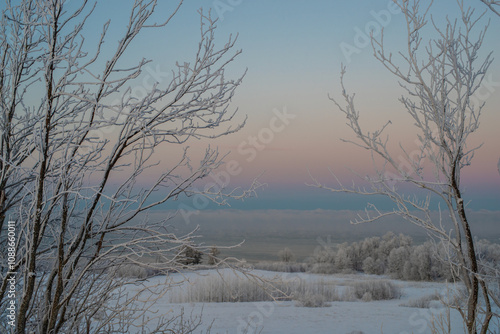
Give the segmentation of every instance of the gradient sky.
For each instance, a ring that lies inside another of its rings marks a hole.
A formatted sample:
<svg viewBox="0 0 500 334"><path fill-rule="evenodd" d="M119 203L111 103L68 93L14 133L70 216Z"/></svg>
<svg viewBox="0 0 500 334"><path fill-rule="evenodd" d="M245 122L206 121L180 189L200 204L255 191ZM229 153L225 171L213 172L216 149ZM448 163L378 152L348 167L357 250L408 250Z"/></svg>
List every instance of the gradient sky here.
<svg viewBox="0 0 500 334"><path fill-rule="evenodd" d="M166 30L156 31L150 30L132 46L134 50L129 56L131 61L145 57L154 60L150 67L168 71L176 61L191 61L199 36L199 16L196 10L201 7L219 19L217 34L218 45L222 45L230 34L239 33L237 47L244 51L230 67L229 74L237 77L248 68L248 72L233 101L234 108L239 107L241 121L247 114L248 120L246 127L238 133L210 143L218 145L221 152L228 153L227 161L236 161L243 171L231 179L230 186L247 186L252 179L264 172L261 181L268 184L259 194L259 198L232 204L234 208L249 209L329 209L333 208L362 209L364 200L349 196L336 195L305 186L309 181L308 170L324 183L333 185L334 181L327 168L333 170L343 182L350 183L354 177L348 167L364 175L371 172L369 153L339 139L354 139L345 123L345 117L328 98L328 94L339 97L339 75L341 63L347 64L346 84L351 91L357 93L357 105L362 114L362 122L372 131L390 119L393 123L389 132L394 143L406 143L410 149L415 146L416 131L396 98L403 93L396 80L373 57L371 47L360 48L349 60L342 54L341 45L353 45L356 32L364 29L374 18L373 14L387 9L390 0L329 1L259 0L220 0L213 1L187 0ZM470 208L500 210L500 176L497 170L497 163L500 156L500 111L500 62L494 61L488 77L496 85L487 97L480 130L472 138L474 143L483 145L476 155L472 166L463 171L463 183L471 200ZM285 111L295 116L283 130L274 134L272 140L250 160L248 140L270 126L276 110ZM392 14L385 25L387 48L394 51L405 47L405 32L402 14ZM107 0L98 7L96 20L104 19L113 13L111 33L119 32L121 18L131 1ZM483 48L484 52L500 53L500 18L487 12L484 23L491 17L491 24ZM445 13L455 18L458 8L455 0L441 0L430 9L437 22L441 22ZM162 2L157 12L158 21L170 14L173 2ZM195 151L204 149L209 143L204 141L194 141L189 144ZM467 0L479 12L485 10L479 0Z"/></svg>

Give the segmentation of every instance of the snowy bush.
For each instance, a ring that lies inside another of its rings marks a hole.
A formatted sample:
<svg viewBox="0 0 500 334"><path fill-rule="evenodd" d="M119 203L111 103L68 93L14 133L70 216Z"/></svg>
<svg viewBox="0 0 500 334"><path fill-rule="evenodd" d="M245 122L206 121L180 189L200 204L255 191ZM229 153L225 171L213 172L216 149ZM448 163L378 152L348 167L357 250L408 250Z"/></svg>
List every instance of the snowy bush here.
<svg viewBox="0 0 500 334"><path fill-rule="evenodd" d="M290 292L288 285L282 282L265 282L251 279L244 277L235 277L237 276L226 277L219 275L210 275L212 276L200 277L190 282L185 289L177 290L173 290L170 295L170 302L175 303L184 303L201 302L205 303L216 302L246 302L284 300L289 299Z"/></svg>
<svg viewBox="0 0 500 334"><path fill-rule="evenodd" d="M400 298L401 294L400 288L392 282L385 280L372 280L352 283L346 286L338 286L334 282L322 280L305 280L297 278L287 281L277 278L272 281L263 281L255 278L232 275L213 274L208 276L201 276L181 286L172 289L169 293L170 303L191 303L200 302L204 303L217 302L238 302L283 301L295 301L295 306L306 307L327 307L329 302L356 301L370 301L387 300Z"/></svg>
<svg viewBox="0 0 500 334"><path fill-rule="evenodd" d="M128 264L120 266L116 269L115 273L116 277L130 278L134 278L143 279L149 276L148 273L147 269L138 265L134 264Z"/></svg>
<svg viewBox="0 0 500 334"><path fill-rule="evenodd" d="M305 307L321 307L319 297L312 297L315 296L320 296L323 298L323 302L330 301L337 301L342 300L335 285L327 281L319 280L320 281L301 280L290 286L292 293L292 298L300 303L311 305ZM318 306L311 306L315 304L318 304Z"/></svg>
<svg viewBox="0 0 500 334"><path fill-rule="evenodd" d="M258 262L252 267L255 269L270 271L281 272L286 272L290 273L299 272L306 272L308 269L308 265L303 263L295 263L273 262Z"/></svg>
<svg viewBox="0 0 500 334"><path fill-rule="evenodd" d="M278 256L280 260L281 261L286 263L291 262L295 259L295 256L291 250L287 247L282 250L278 252Z"/></svg>
<svg viewBox="0 0 500 334"><path fill-rule="evenodd" d="M356 298L365 301L368 301L364 299L375 300L384 300L399 299L401 296L401 290L398 286L391 282L386 280L370 280L372 281L356 282L351 285L351 290ZM368 293L370 295L365 295Z"/></svg>
<svg viewBox="0 0 500 334"><path fill-rule="evenodd" d="M376 262L372 257L367 257L363 262L362 268L363 272L367 273L368 274L380 275L384 274L384 265L382 260L377 258Z"/></svg>
<svg viewBox="0 0 500 334"><path fill-rule="evenodd" d="M319 274L333 274L338 272L333 264L329 263L316 263L312 265L310 270L309 271L310 273Z"/></svg>
<svg viewBox="0 0 500 334"><path fill-rule="evenodd" d="M327 263L334 264L335 262L335 251L332 249L319 249L321 250L316 250L313 255L312 261L315 263Z"/></svg>
<svg viewBox="0 0 500 334"><path fill-rule="evenodd" d="M414 277L418 280L431 280L432 256L432 245L429 243L425 243L425 244L417 246L414 248L410 258L410 261L416 269L417 267L418 277Z"/></svg>
<svg viewBox="0 0 500 334"><path fill-rule="evenodd" d="M339 248L336 254L335 259L335 265L337 269L342 270L349 269L353 269L353 261L350 255L350 253L347 244L342 244Z"/></svg>
<svg viewBox="0 0 500 334"><path fill-rule="evenodd" d="M328 303L326 303L326 299L323 295L319 294L313 294L315 295L307 294L303 294L294 298L295 302L296 302L295 305L301 307L314 307L312 308L321 307L328 307L332 305Z"/></svg>
<svg viewBox="0 0 500 334"><path fill-rule="evenodd" d="M306 301L304 296L322 295L326 301L340 300L336 287L329 282L319 281L312 281L298 280L285 281L277 279L265 281L249 277L243 277L219 275L210 275L208 276L201 276L191 281L184 287L172 290L170 294L170 302L175 303L210 302L247 302L270 301L278 300L285 301L295 300L299 301Z"/></svg>
<svg viewBox="0 0 500 334"><path fill-rule="evenodd" d="M211 265L216 265L220 261L218 258L219 254L220 256L220 251L216 246L212 246L208 255L208 264Z"/></svg>
<svg viewBox="0 0 500 334"><path fill-rule="evenodd" d="M194 247L188 245L184 245L181 250L182 256L180 260L179 259L179 263L186 265L196 265L201 263L203 255L203 253L199 250Z"/></svg>
<svg viewBox="0 0 500 334"><path fill-rule="evenodd" d="M407 302L403 304L399 305L404 307L421 308L430 308L432 302L435 301L439 301L440 297L437 293L433 293L433 294L423 296L419 298L415 299L411 299Z"/></svg>
<svg viewBox="0 0 500 334"><path fill-rule="evenodd" d="M361 300L365 302L369 302L374 300L373 299L371 292L365 292L362 297Z"/></svg>
<svg viewBox="0 0 500 334"><path fill-rule="evenodd" d="M405 265L408 260L410 256L411 250L407 247L397 247L399 248L392 249L388 257L388 269L391 274L395 277L399 279L404 279L404 273Z"/></svg>

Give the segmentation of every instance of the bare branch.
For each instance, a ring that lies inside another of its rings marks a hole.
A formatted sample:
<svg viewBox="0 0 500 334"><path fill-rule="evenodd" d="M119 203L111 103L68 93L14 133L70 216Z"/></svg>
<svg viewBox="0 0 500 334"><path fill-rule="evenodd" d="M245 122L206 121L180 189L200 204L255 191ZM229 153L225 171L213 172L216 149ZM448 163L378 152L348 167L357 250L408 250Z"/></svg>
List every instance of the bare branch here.
<svg viewBox="0 0 500 334"><path fill-rule="evenodd" d="M134 303L147 291L145 285L134 294L127 290L128 285L140 286L148 275L165 275L164 294L170 285L168 274L186 269L180 260L187 245L208 255L209 249L196 241L196 229L182 235L176 235L169 223L173 215L154 220L148 210L184 196L201 195L221 205L229 205L229 199L242 199L256 195L255 190L263 185L256 181L247 189L227 189L228 185L198 191L195 186L223 164L223 157L216 148L208 147L198 163L193 162L187 145L191 140L216 138L236 132L244 126L245 120L238 122L230 103L245 74L235 79L227 79L226 69L241 52L235 49L236 38L231 37L220 47L215 46L216 21L200 10L200 40L193 58L179 61L167 82L156 82L140 98L132 92L140 84L141 74L152 61L143 59L132 65L123 58L144 29L164 29L183 3L178 3L166 20L158 23L153 20L158 0L136 0L115 49L105 53L103 46L109 35L111 21L105 22L92 52L87 52L84 35L99 4L84 1L76 5L63 0L44 2L24 0L15 5L8 1L0 22L0 96L2 113L0 119L0 245L6 247L8 240L5 220L16 221L15 249L18 257L12 267L18 281L23 283L17 315L16 332L64 333L75 332L129 332L131 328L152 330L143 317L161 295L144 301L144 308ZM158 316L155 332L163 332L183 319ZM9 275L1 273L0 312L5 311ZM145 272L145 277L128 277L119 274L131 266ZM195 320L182 324L187 333L194 331L199 323ZM161 165L163 170L152 180L151 170ZM7 269L7 257L1 256L2 267ZM171 148L176 146L183 148L178 156Z"/></svg>
<svg viewBox="0 0 500 334"><path fill-rule="evenodd" d="M340 76L342 102L334 98L330 98L347 119L347 125L355 135L356 140L343 140L370 151L375 176L359 176L368 187L345 187L335 175L336 185L331 187L324 185L311 175L313 186L333 192L340 192L370 196L382 196L391 200L395 208L388 212L380 211L374 204L368 204L363 215L358 215L354 223L372 222L390 215L396 214L408 221L427 230L429 234L450 247L448 261L467 288L467 304L459 309L469 333L476 333L479 328L486 334L492 314L487 280L479 271L474 243L460 181L462 168L471 164L475 151L481 147L469 147L469 136L478 129L481 112L484 105L474 105L472 97L479 88L492 62L491 53L479 62L481 49L488 26L476 28L481 24L484 14L476 16L472 9L465 7L462 1L457 1L462 16L456 20L446 19L444 26L430 16L432 3L422 8L423 1L413 1L394 2L400 7L406 23L407 43L395 58L393 52L386 51L383 32L379 39L371 36L374 57L398 80L405 93L400 100L406 112L412 119L416 130L416 147L412 149L399 144L400 152L389 149L389 136L385 134L392 123L388 121L379 129L370 131L361 125L361 114L355 103L355 94L349 94L344 82L346 70L342 65ZM431 217L431 203L437 204L441 213L441 204L447 209L446 214L454 228L450 232L441 219L434 221ZM399 187L403 184L411 185L420 196L403 194ZM432 30L436 37L424 41L423 28ZM480 306L479 295L485 300L485 307Z"/></svg>

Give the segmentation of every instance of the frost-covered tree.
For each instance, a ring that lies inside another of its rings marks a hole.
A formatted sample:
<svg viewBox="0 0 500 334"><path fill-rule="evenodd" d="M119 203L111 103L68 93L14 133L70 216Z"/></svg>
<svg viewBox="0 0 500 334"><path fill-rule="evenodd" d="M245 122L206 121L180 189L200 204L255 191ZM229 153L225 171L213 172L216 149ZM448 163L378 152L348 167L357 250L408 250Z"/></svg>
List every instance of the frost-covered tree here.
<svg viewBox="0 0 500 334"><path fill-rule="evenodd" d="M353 261L349 254L349 252L347 244L344 244L340 245L335 255L335 263L336 269L341 270L352 270L353 268Z"/></svg>
<svg viewBox="0 0 500 334"><path fill-rule="evenodd" d="M410 261L417 270L419 274L419 280L431 280L432 256L432 250L431 245L427 243L428 244L424 244L416 246L411 254Z"/></svg>
<svg viewBox="0 0 500 334"><path fill-rule="evenodd" d="M200 10L199 43L190 57L177 63L167 82L144 82L142 75L151 61L144 59L135 61L128 49L135 48L134 42L148 31L167 28L182 3L171 5L172 11L158 22L153 15L159 4L157 0L118 1L115 5L130 9L124 26L117 27L106 21L95 39L94 11L102 10L98 1L30 0L4 1L0 27L0 249L11 247L17 255L7 274L7 252L1 254L0 312L4 326L11 278L16 280L17 297L15 327L17 333L67 333L130 332L134 326L142 328L147 305L134 305L138 295L126 291L126 284L138 284L133 291L140 291L140 280L119 278L115 271L128 265L136 265L153 272L167 273L178 270L184 244L205 251L192 243L194 232L183 235L175 235L166 223L171 217L155 219L146 215L149 209L184 196L203 196L221 203L225 198L224 185L198 190L192 185L214 171L223 163L217 150L209 147L196 161L184 145L194 139L215 138L238 131L245 121L235 122L229 104L242 78L229 79L225 69L241 51L234 50L235 38L229 37L223 44L215 45L216 21ZM164 332L170 322L160 316L151 327L145 327L146 332ZM144 94L134 94L138 86ZM241 196L230 190L228 196ZM118 39L110 36L121 31ZM11 327L3 327L2 332L7 332ZM86 37L87 29L94 35ZM167 40L154 43L173 43Z"/></svg>
<svg viewBox="0 0 500 334"><path fill-rule="evenodd" d="M196 249L196 247L192 245L184 245L182 250L181 252L181 256L182 256L179 262L182 264L187 265L196 265L201 263L202 262L203 252L198 249Z"/></svg>
<svg viewBox="0 0 500 334"><path fill-rule="evenodd" d="M379 259L375 260L371 257L367 257L363 262L362 267L363 272L367 273L368 274L380 275L384 274L385 269L384 268L383 262Z"/></svg>
<svg viewBox="0 0 500 334"><path fill-rule="evenodd" d="M407 247L400 247L392 249L387 260L388 262L388 269L390 273L394 275L398 278L403 278L407 279L403 276L403 270L407 262L409 262L409 258L412 251Z"/></svg>
<svg viewBox="0 0 500 334"><path fill-rule="evenodd" d="M292 251L292 250L287 247L277 253L280 260L281 261L286 263L289 262L294 261L295 257L295 256Z"/></svg>
<svg viewBox="0 0 500 334"><path fill-rule="evenodd" d="M211 265L216 265L219 261L220 263L219 254L220 256L220 251L218 247L214 245L214 246L211 247L210 252L208 255L208 264Z"/></svg>
<svg viewBox="0 0 500 334"><path fill-rule="evenodd" d="M471 225L466 208L467 198L461 183L462 169L471 164L474 153L478 148L471 145L470 136L479 129L479 121L484 104L475 106L473 96L480 86L492 61L491 54L480 52L487 27L481 28L481 15L477 17L474 10L464 7L463 1L457 1L462 15L457 19L446 19L442 25L430 17L431 3L419 0L395 1L401 9L407 34L407 44L402 45L397 55L388 51L384 42L384 33L378 38L372 36L371 40L375 57L399 82L405 92L400 101L414 125L419 144L413 149L400 145L401 151L394 150L386 133L391 124L390 120L378 129L368 131L361 121L362 116L355 103L355 96L347 91L344 79L346 71L342 66L341 81L343 102L337 99L332 99L347 118L347 124L352 130L357 139L349 141L371 152L376 175L365 177L368 187L345 187L337 178L338 186L328 187L313 179L314 185L336 192L354 193L369 196L385 196L395 204L394 211L384 213L371 204L364 216L358 216L357 223L370 222L395 214L414 224L424 228L444 245L448 255L444 260L450 264L455 276L460 278L467 291L463 304L455 305L462 316L468 333L487 333L492 316L498 316L491 310L493 301L500 307L497 295L489 288L488 277L482 276L479 271ZM450 232L441 219L432 219L432 205L439 205L441 216L451 221L452 227ZM418 189L423 196L406 194L401 189L400 184ZM495 2L483 1L493 8Z"/></svg>

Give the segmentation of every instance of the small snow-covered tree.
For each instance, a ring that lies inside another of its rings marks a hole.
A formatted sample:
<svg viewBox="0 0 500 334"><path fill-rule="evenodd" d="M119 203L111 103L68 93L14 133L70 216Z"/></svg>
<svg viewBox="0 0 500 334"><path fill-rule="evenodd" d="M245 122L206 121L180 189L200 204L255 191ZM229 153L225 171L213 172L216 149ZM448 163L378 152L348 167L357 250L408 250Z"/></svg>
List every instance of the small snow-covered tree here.
<svg viewBox="0 0 500 334"><path fill-rule="evenodd" d="M364 255L365 259L367 256L375 258L374 259L378 257L378 251L380 244L380 238L378 237L373 237L369 238L365 238L362 242L361 250Z"/></svg>
<svg viewBox="0 0 500 334"><path fill-rule="evenodd" d="M210 252L208 255L208 264L210 265L214 265L216 264L221 260L217 257L220 255L220 251L215 245L211 247Z"/></svg>
<svg viewBox="0 0 500 334"><path fill-rule="evenodd" d="M392 149L386 132L392 121L387 121L381 128L369 131L361 124L362 116L355 103L354 94L349 94L344 81L346 70L342 66L341 81L343 102L332 99L337 106L346 116L348 125L356 137L352 143L371 152L376 175L364 177L369 187L346 187L337 179L338 185L333 187L326 186L313 178L313 185L335 192L355 193L370 196L380 195L389 198L396 205L391 213L380 211L371 204L366 216L359 216L355 223L370 222L395 214L410 222L424 228L432 235L442 242L447 252L445 260L454 270L454 276L460 277L467 291L463 304L455 305L460 313L468 333L487 333L491 319L496 315L492 310L492 301L500 306L497 295L489 289L488 278L479 271L471 225L466 208L467 199L461 181L462 169L471 164L476 147L471 145L470 136L478 130L480 117L484 104L475 106L473 96L480 86L492 62L491 54L482 54L481 49L487 28L479 28L481 16L476 17L474 10L465 7L463 1L457 1L461 14L457 20L446 19L443 26L430 18L429 12L432 4L426 5L421 0L394 1L402 10L408 42L398 52L399 57L387 51L383 32L380 38L371 37L375 57L399 81L405 93L400 100L407 114L413 122L419 143L417 148L410 150L401 146L399 153ZM441 218L436 220L431 213L433 203L439 205L440 213L451 220L452 230L448 230ZM423 196L405 194L401 189L401 183L419 189ZM494 8L496 1L482 1ZM426 41L423 36L430 36ZM444 207L446 212L440 211Z"/></svg>
<svg viewBox="0 0 500 334"><path fill-rule="evenodd" d="M154 14L159 4L157 0L118 1L115 5L130 9L119 38L110 41L110 31L120 32L120 28L107 21L95 37L94 11L101 10L99 1L31 0L4 1L0 25L0 249L7 249L7 243L12 241L17 256L9 271L18 274L7 274L7 253L0 255L1 268L0 311L3 327L8 298L9 279L15 275L17 288L16 333L125 333L142 326L147 306L134 305L138 295L126 291L126 284L136 284L134 291L140 290L140 280L120 277L115 270L137 266L149 272L169 273L178 270L183 247L188 244L200 251L207 251L192 243L193 232L176 236L167 222L172 216L156 219L147 215L150 209L183 196L201 196L221 203L227 198L247 196L254 188L240 194L233 192L225 193L224 185L198 190L193 186L224 163L217 150L209 147L196 159L184 145L195 139L215 138L238 131L245 122L233 120L235 113L228 105L243 77L229 80L226 69L241 51L234 50L235 40L232 36L223 43L215 45L216 20L200 10L199 42L190 58L176 63L167 82L145 82L141 76L151 61L144 59L135 61L129 51L140 36L148 31L169 27L182 2L173 5L171 13L155 23ZM150 333L165 331L171 323L160 316L153 327L142 328ZM7 239L11 228L15 230L14 241ZM86 38L87 27L94 38ZM174 49L171 41L161 41ZM134 93L137 87L142 88L141 94Z"/></svg>
<svg viewBox="0 0 500 334"><path fill-rule="evenodd" d="M432 249L430 243L424 243L426 244L419 245L414 248L410 258L410 261L417 270L419 274L419 280L431 280L432 258Z"/></svg>
<svg viewBox="0 0 500 334"><path fill-rule="evenodd" d="M404 278L403 274L403 270L407 262L409 262L409 257L411 252L408 247L401 247L397 248L393 248L388 257L388 267L389 273L393 274L398 278Z"/></svg>
<svg viewBox="0 0 500 334"><path fill-rule="evenodd" d="M368 256L363 262L362 270L366 273L371 274L373 274L375 270L375 261L372 257Z"/></svg>
<svg viewBox="0 0 500 334"><path fill-rule="evenodd" d="M291 250L287 247L277 253L280 260L281 261L286 263L289 262L293 261L295 258L295 256Z"/></svg>
<svg viewBox="0 0 500 334"><path fill-rule="evenodd" d="M203 253L194 246L192 245L184 245L181 252L181 258L179 262L182 264L187 265L196 265L201 263L203 255Z"/></svg>
<svg viewBox="0 0 500 334"><path fill-rule="evenodd" d="M335 255L335 263L336 269L341 270L352 270L353 268L353 263L352 259L349 255L348 247L347 244L343 244L341 245L340 245Z"/></svg>

